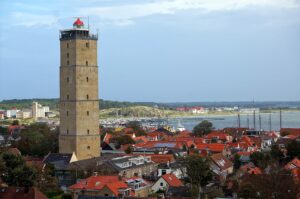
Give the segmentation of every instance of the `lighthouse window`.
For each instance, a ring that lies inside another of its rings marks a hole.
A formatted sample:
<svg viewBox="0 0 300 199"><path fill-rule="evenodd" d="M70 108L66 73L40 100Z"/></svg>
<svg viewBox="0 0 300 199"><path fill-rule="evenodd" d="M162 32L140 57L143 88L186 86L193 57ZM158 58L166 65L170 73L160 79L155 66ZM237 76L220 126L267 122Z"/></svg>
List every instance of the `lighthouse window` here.
<svg viewBox="0 0 300 199"><path fill-rule="evenodd" d="M67 99L69 99L69 95L67 95Z"/></svg>
<svg viewBox="0 0 300 199"><path fill-rule="evenodd" d="M67 48L69 48L69 43L67 43Z"/></svg>
<svg viewBox="0 0 300 199"><path fill-rule="evenodd" d="M87 133L88 135L90 132L88 128Z"/></svg>
<svg viewBox="0 0 300 199"><path fill-rule="evenodd" d="M88 49L89 47L89 43L87 41L86 46Z"/></svg>
<svg viewBox="0 0 300 199"><path fill-rule="evenodd" d="M69 130L67 128L67 134L69 134Z"/></svg>
<svg viewBox="0 0 300 199"><path fill-rule="evenodd" d="M89 111L87 111L87 116L89 116Z"/></svg>
<svg viewBox="0 0 300 199"><path fill-rule="evenodd" d="M89 99L89 95L86 95L86 99Z"/></svg>
<svg viewBox="0 0 300 199"><path fill-rule="evenodd" d="M69 77L67 77L67 82L69 82Z"/></svg>
<svg viewBox="0 0 300 199"><path fill-rule="evenodd" d="M66 113L67 117L69 114L68 110Z"/></svg>
<svg viewBox="0 0 300 199"><path fill-rule="evenodd" d="M90 146L87 146L88 151L90 148Z"/></svg>
<svg viewBox="0 0 300 199"><path fill-rule="evenodd" d="M88 66L88 61L86 61L86 66Z"/></svg>
<svg viewBox="0 0 300 199"><path fill-rule="evenodd" d="M86 79L87 83L89 80L89 78L87 76Z"/></svg>
<svg viewBox="0 0 300 199"><path fill-rule="evenodd" d="M67 65L69 65L69 60L67 60Z"/></svg>
<svg viewBox="0 0 300 199"><path fill-rule="evenodd" d="M69 53L67 53L67 58L69 58Z"/></svg>

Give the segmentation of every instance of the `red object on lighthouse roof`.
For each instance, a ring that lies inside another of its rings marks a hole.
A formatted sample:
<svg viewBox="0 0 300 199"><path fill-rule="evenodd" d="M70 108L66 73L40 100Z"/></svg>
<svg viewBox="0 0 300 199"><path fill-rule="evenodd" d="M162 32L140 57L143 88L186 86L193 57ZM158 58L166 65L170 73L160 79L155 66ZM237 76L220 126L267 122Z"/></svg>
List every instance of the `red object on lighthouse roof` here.
<svg viewBox="0 0 300 199"><path fill-rule="evenodd" d="M85 24L79 19L81 18L77 18L77 20L72 24L75 26L82 26Z"/></svg>

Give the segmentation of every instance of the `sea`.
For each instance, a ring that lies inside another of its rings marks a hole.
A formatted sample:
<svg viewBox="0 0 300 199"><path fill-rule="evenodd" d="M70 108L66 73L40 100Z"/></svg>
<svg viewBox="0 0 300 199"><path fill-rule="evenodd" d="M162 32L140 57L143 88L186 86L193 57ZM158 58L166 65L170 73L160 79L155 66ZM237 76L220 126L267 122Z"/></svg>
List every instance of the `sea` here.
<svg viewBox="0 0 300 199"><path fill-rule="evenodd" d="M165 123L170 126L176 128L181 125L187 129L187 130L191 130L198 124L202 121L205 120L211 121L215 129L221 129L227 127L238 127L238 115L213 115L211 116L197 116L193 117L171 118L165 119ZM254 128L260 130L271 130L278 131L280 128L280 112L265 113L255 114L255 121L253 114L244 115L240 115L240 127ZM282 114L281 121L281 128L300 128L300 111L282 111L281 116Z"/></svg>

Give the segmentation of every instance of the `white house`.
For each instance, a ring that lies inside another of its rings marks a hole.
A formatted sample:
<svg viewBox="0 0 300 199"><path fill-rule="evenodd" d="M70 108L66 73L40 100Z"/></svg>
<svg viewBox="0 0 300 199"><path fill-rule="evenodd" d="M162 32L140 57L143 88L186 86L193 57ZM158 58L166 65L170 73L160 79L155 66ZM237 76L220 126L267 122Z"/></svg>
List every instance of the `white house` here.
<svg viewBox="0 0 300 199"><path fill-rule="evenodd" d="M170 188L168 187L179 187L183 186L182 182L173 174L166 174L162 176L154 183L154 184L151 189L153 193L155 193L160 190L162 191L166 191Z"/></svg>

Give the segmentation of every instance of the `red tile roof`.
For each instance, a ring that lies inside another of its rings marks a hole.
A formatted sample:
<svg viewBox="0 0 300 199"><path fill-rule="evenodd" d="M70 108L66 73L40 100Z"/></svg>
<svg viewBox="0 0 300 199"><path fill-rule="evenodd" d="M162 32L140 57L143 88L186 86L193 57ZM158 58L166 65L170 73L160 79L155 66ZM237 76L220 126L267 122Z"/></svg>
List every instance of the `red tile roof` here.
<svg viewBox="0 0 300 199"><path fill-rule="evenodd" d="M140 136L133 138L134 141L138 143L138 142L142 142L145 143L149 141L146 137L147 136Z"/></svg>
<svg viewBox="0 0 300 199"><path fill-rule="evenodd" d="M225 141L228 140L230 135L225 133L217 132L212 132L208 134L204 137L207 139L219 138L217 139Z"/></svg>
<svg viewBox="0 0 300 199"><path fill-rule="evenodd" d="M297 185L298 184L300 183L300 169L295 169L297 168L293 169L292 168L291 172L293 176L294 181Z"/></svg>
<svg viewBox="0 0 300 199"><path fill-rule="evenodd" d="M105 187L106 187L112 191L115 195L116 196L118 196L118 190L128 188L128 185L122 181L120 180L118 176L91 176L91 177L81 180L80 182L73 185L68 188L71 190L80 190L84 189L89 190L101 190Z"/></svg>
<svg viewBox="0 0 300 199"><path fill-rule="evenodd" d="M281 128L280 131L280 133L287 132L294 135L300 135L300 128Z"/></svg>
<svg viewBox="0 0 300 199"><path fill-rule="evenodd" d="M296 156L294 159L285 165L285 168L289 170L296 168L300 169L300 161Z"/></svg>
<svg viewBox="0 0 300 199"><path fill-rule="evenodd" d="M202 150L207 150L213 152L223 152L225 149L226 145L225 144L215 143L205 144L207 143L203 144L199 144L195 145L197 146L197 149Z"/></svg>
<svg viewBox="0 0 300 199"><path fill-rule="evenodd" d="M173 174L166 174L161 177L170 185L168 186L177 187L183 186L182 182Z"/></svg>
<svg viewBox="0 0 300 199"><path fill-rule="evenodd" d="M218 154L213 154L211 157L212 160L214 164L218 166L221 170L225 170L233 166L233 163L228 159L220 153L216 153Z"/></svg>
<svg viewBox="0 0 300 199"><path fill-rule="evenodd" d="M152 161L156 163L169 163L167 162L171 163L175 161L175 159L173 155L171 154L146 154L146 156L150 156Z"/></svg>

